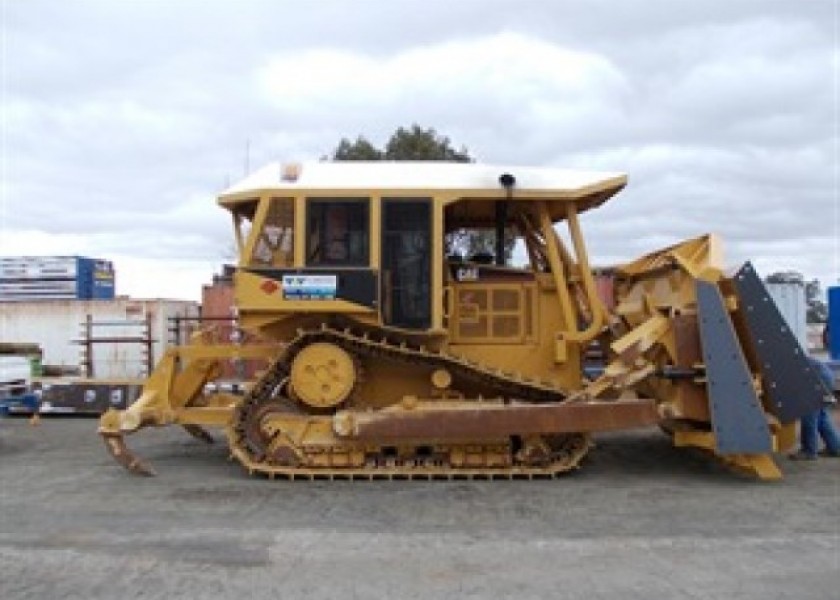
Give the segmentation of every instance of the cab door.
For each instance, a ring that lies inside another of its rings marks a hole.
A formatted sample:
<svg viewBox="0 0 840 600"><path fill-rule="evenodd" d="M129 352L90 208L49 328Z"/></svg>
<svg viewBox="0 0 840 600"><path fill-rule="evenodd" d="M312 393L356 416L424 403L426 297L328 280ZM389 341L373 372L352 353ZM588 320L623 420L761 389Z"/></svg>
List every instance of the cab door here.
<svg viewBox="0 0 840 600"><path fill-rule="evenodd" d="M427 199L382 199L381 288L382 321L387 325L408 329L427 330L431 325L431 240L432 218L431 201Z"/></svg>

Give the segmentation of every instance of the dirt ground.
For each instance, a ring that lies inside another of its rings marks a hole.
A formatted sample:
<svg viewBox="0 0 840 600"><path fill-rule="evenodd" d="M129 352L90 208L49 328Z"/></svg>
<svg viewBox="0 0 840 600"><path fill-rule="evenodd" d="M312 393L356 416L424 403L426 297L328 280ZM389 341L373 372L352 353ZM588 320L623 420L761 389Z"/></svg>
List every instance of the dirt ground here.
<svg viewBox="0 0 840 600"><path fill-rule="evenodd" d="M424 598L749 599L831 599L840 597L840 460L826 458L810 464L780 460L786 479L767 484L735 475L697 451L673 449L658 429L602 436L580 470L555 481L359 482L286 482L251 478L236 464L228 461L224 441L206 447L175 428L144 432L130 440L132 447L157 467L157 478L131 477L110 460L95 433L95 420L49 417L38 428L19 418L0 421L0 595L5 600L67 598L378 598L399 599Z"/></svg>

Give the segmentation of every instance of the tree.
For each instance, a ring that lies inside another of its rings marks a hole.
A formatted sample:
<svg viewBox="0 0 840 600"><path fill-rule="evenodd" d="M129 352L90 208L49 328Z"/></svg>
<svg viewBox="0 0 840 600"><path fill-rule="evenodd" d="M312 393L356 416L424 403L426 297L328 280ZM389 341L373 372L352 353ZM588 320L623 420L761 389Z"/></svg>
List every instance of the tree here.
<svg viewBox="0 0 840 600"><path fill-rule="evenodd" d="M362 136L358 136L354 142L352 142L346 138L342 138L337 147L333 153L332 159L336 161L358 161L383 160L383 152L375 147L372 143Z"/></svg>
<svg viewBox="0 0 840 600"><path fill-rule="evenodd" d="M807 282L803 275L796 271L779 271L771 274L764 279L768 283L792 283L804 286L806 305L806 321L809 323L826 323L828 316L828 309L824 300L821 285L818 279L813 279Z"/></svg>
<svg viewBox="0 0 840 600"><path fill-rule="evenodd" d="M804 285L804 278L802 274L796 271L778 271L768 275L765 279L765 283L783 284L792 283L800 285Z"/></svg>
<svg viewBox="0 0 840 600"><path fill-rule="evenodd" d="M462 147L459 151L452 148L449 138L445 136L438 136L433 128L425 129L414 123L411 128L407 129L402 127L398 128L388 141L385 148L384 156L385 160L425 160L455 162L473 162L466 148Z"/></svg>
<svg viewBox="0 0 840 600"><path fill-rule="evenodd" d="M378 149L366 138L360 135L353 141L343 137L332 154L332 160L339 161L366 160L425 161L473 162L465 146L458 150L452 147L450 139L445 136L439 136L433 128L425 129L414 123L410 128L399 127L390 137L383 150Z"/></svg>
<svg viewBox="0 0 840 600"><path fill-rule="evenodd" d="M807 314L806 319L808 323L826 323L828 319L828 307L823 299L824 297L820 282L816 278L805 282L805 290L807 309Z"/></svg>
<svg viewBox="0 0 840 600"><path fill-rule="evenodd" d="M382 150L378 149L368 140L359 134L353 142L343 137L332 153L332 160L339 161L369 160L417 161L474 162L465 146L455 150L449 137L440 135L432 128L424 128L415 123L410 128L399 127L390 137ZM448 234L446 240L446 253L470 256L480 253L491 253L495 243L495 235L493 231L461 230ZM515 241L514 236L507 236L505 243L505 256L510 259Z"/></svg>

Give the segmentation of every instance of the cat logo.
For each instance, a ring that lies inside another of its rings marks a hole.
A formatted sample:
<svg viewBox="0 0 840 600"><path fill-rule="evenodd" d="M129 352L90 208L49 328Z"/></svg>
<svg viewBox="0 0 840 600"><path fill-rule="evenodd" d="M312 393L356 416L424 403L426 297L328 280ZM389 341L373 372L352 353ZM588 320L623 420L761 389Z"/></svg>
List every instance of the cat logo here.
<svg viewBox="0 0 840 600"><path fill-rule="evenodd" d="M459 281L479 281L479 269L476 267L459 267L456 274L456 279Z"/></svg>

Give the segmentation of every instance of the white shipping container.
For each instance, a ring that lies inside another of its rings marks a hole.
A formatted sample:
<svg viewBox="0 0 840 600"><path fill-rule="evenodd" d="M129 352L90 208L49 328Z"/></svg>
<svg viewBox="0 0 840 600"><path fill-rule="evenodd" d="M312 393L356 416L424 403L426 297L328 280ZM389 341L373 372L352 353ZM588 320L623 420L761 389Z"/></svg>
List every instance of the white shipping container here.
<svg viewBox="0 0 840 600"><path fill-rule="evenodd" d="M77 277L77 257L71 256L61 256L57 257L0 257L0 279L20 279L73 278Z"/></svg>
<svg viewBox="0 0 840 600"><path fill-rule="evenodd" d="M11 302L43 301L46 300L72 300L77 297L74 295L63 293L42 293L34 294L28 293L26 294L0 294L0 303Z"/></svg>
<svg viewBox="0 0 840 600"><path fill-rule="evenodd" d="M74 299L77 288L77 282L72 279L68 280L38 280L7 282L0 281L0 295L33 294L65 294Z"/></svg>
<svg viewBox="0 0 840 600"><path fill-rule="evenodd" d="M37 343L43 350L42 364L51 366L80 367L84 348L74 341L81 340L87 315L91 315L94 322L101 321L115 322L132 321L138 325L122 324L118 326L94 327L93 337L141 337L145 335L144 323L147 314L151 316L154 362L159 361L170 341L169 317L182 316L196 317L199 313L199 304L191 301L156 299L147 300L119 298L112 300L56 300L0 303L0 341L14 343ZM93 377L107 379L131 379L145 376L146 364L144 359L145 345L140 343L98 343L93 346Z"/></svg>
<svg viewBox="0 0 840 600"><path fill-rule="evenodd" d="M768 291L793 334L799 342L802 349L807 351L808 339L806 322L807 308L804 286L800 284L791 282L792 283L770 283L766 284Z"/></svg>

